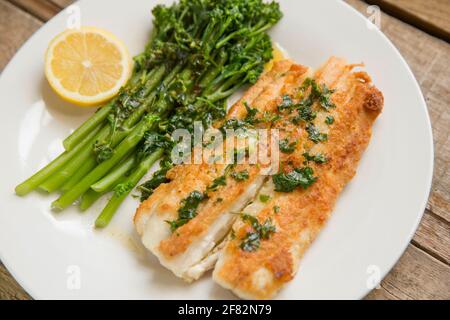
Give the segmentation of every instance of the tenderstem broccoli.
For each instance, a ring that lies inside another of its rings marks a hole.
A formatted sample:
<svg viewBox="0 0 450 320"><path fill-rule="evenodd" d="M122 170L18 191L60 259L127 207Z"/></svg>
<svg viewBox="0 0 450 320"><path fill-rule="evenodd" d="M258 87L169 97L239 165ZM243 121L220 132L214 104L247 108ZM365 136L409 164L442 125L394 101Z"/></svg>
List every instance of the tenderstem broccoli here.
<svg viewBox="0 0 450 320"><path fill-rule="evenodd" d="M227 98L243 86L255 83L262 72L265 64L272 58L272 42L266 32L281 19L282 15L277 2L265 3L261 0L180 0L171 6L157 5L153 10L153 30L143 52L134 58L134 69L131 78L114 99L103 106L90 118L63 141L65 152L31 177L16 187L16 193L22 197L37 188L48 192L63 191L62 195L51 205L54 209L63 210L81 198L81 208L85 210L104 194L113 192L111 199L94 224L98 227L106 227L120 205L156 161L163 157L167 160L173 145L168 137L177 128L192 129L194 121L201 121L206 128L225 116ZM147 196L161 183L167 181L163 177L169 168L165 160L165 165L147 185Z"/></svg>

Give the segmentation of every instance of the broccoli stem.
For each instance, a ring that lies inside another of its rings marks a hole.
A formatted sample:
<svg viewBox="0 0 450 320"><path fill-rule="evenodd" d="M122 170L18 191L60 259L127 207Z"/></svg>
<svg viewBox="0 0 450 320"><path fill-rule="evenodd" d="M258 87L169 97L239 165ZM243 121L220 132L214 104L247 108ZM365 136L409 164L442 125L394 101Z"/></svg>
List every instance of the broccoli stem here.
<svg viewBox="0 0 450 320"><path fill-rule="evenodd" d="M73 149L86 135L102 123L106 118L113 108L116 101L114 100L102 107L90 118L78 128L69 136L63 141L63 145L65 150L69 151Z"/></svg>
<svg viewBox="0 0 450 320"><path fill-rule="evenodd" d="M228 55L224 51L220 51L219 54L219 58L216 66L212 66L208 72L204 75L199 83L200 87L205 88L209 86L220 73L227 59Z"/></svg>
<svg viewBox="0 0 450 320"><path fill-rule="evenodd" d="M147 157L141 152L148 152L147 138L142 149L138 144L143 140L145 131L153 131L157 135L170 135L175 128L186 126L190 128L193 121L200 120L207 126L224 115L224 100L244 84L255 82L272 53L270 37L264 32L282 17L277 3L265 3L261 0L248 1L244 0L222 1L202 0L198 1L180 1L171 6L158 5L153 9L154 29L143 53L134 58L135 64L132 77L116 98L102 107L64 141L65 152L48 166L16 188L17 194L24 195L37 187L50 192L61 189L65 192L52 205L54 209L64 209L82 196L81 208L85 210L104 194L114 189L116 193L96 223L97 227L106 226L121 203L150 167L161 155L156 152ZM161 121L157 127L157 119L149 119L153 116L158 116ZM131 170L131 176L124 175Z"/></svg>
<svg viewBox="0 0 450 320"><path fill-rule="evenodd" d="M167 86L171 82L172 82L176 75L182 67L181 65L178 65L172 69L165 77L162 83L161 80L164 74L159 74L158 72L159 79L158 83L155 84L153 90L148 97L144 103L135 110L125 121L123 125L124 128L129 128L135 125L141 118L144 113L149 111L153 104L157 94L157 85L161 83L162 86Z"/></svg>
<svg viewBox="0 0 450 320"><path fill-rule="evenodd" d="M89 190L83 194L80 204L80 209L81 211L85 211L91 207L95 202L108 192L113 190L109 190L106 192L99 193L91 189Z"/></svg>
<svg viewBox="0 0 450 320"><path fill-rule="evenodd" d="M85 161L67 181L61 186L60 191L65 192L69 190L74 186L86 175L91 171L94 166L95 168L96 160L92 157L91 157L86 161Z"/></svg>
<svg viewBox="0 0 450 320"><path fill-rule="evenodd" d="M115 192L111 199L98 217L95 223L96 228L103 228L107 226L113 217L117 210L121 204L131 191L139 182L142 178L156 161L163 155L164 149L158 149L153 153L146 158L140 163L135 171L126 179L124 181L121 185L125 186L125 189L120 192Z"/></svg>
<svg viewBox="0 0 450 320"><path fill-rule="evenodd" d="M97 140L101 140L107 137L111 128L107 127L103 127L99 134L94 137L80 150L72 160L66 164L40 185L38 189L51 193L57 190L73 176L85 162L89 157L93 156L93 146Z"/></svg>
<svg viewBox="0 0 450 320"><path fill-rule="evenodd" d="M69 161L81 151L84 147L90 143L93 137L95 137L99 130L99 127L93 131L86 137L82 143L80 143L70 151L66 151L58 157L36 173L31 177L17 186L15 189L16 194L20 196L24 196L35 189L43 182L65 165Z"/></svg>
<svg viewBox="0 0 450 320"><path fill-rule="evenodd" d="M92 116L79 127L70 135L63 141L63 147L68 151L74 148L83 138L104 121L113 109L117 101L117 97L103 106ZM141 73L137 73L132 76L127 85L128 86L136 86L137 81L141 75Z"/></svg>
<svg viewBox="0 0 450 320"><path fill-rule="evenodd" d="M128 177L122 176L116 181L114 185L112 185L106 190L101 192L97 192L92 189L90 189L83 194L81 199L80 206L80 210L84 212L85 211L90 208L93 204L103 196L114 190L115 186L124 182L124 180Z"/></svg>
<svg viewBox="0 0 450 320"><path fill-rule="evenodd" d="M98 164L97 160L93 152L93 143L88 149L78 155L73 161L69 163L58 172L53 175L49 180L44 182L45 183L39 187L41 189L50 193L58 189L65 192L72 188L87 174ZM121 131L115 135L110 147L115 147L128 135L131 130L124 131ZM100 141L104 139L107 139L109 132L105 134L97 137L96 141Z"/></svg>
<svg viewBox="0 0 450 320"><path fill-rule="evenodd" d="M65 193L52 203L52 208L56 210L62 210L66 208L74 202L84 193L89 189L91 185L95 183L102 178L116 165L126 156L129 154L140 141L146 131L152 128L159 119L156 115L149 115L144 117L143 121L141 121L125 139L119 144L111 158L101 163L70 190Z"/></svg>
<svg viewBox="0 0 450 320"><path fill-rule="evenodd" d="M63 186L63 191L67 191L72 187L86 174L95 167L96 163L92 150L93 146L96 141L106 141L111 131L108 125L102 129L93 142L85 146L71 162L62 167L59 171L54 173L49 179L39 186L40 189L50 193L54 192ZM154 99L154 95L150 94L146 99L129 117L124 123L124 129L120 131L113 136L112 147L114 147L124 139L129 133L129 128L135 124L142 116L142 115L149 107L152 103ZM155 90L164 75L166 68L162 66L150 73L149 78L145 86L146 92L156 94Z"/></svg>
<svg viewBox="0 0 450 320"><path fill-rule="evenodd" d="M77 183L98 164L92 152L92 144L81 151L75 159L53 175L50 179L40 186L40 188L50 193L61 187L62 192L66 192L73 188ZM152 91L143 104L136 109L125 121L123 125L123 129L114 135L111 145L113 147L117 146L130 132L129 128L137 123L145 112L152 108L157 91L156 86L160 83L166 69L163 66L156 69L155 73L150 78L154 80L147 86L152 88ZM162 82L162 86L167 86L181 70L182 65L177 65L172 71L167 74ZM96 141L102 141L107 140L110 132L109 128L105 128L96 136Z"/></svg>
<svg viewBox="0 0 450 320"><path fill-rule="evenodd" d="M130 157L120 164L115 168L107 175L99 181L91 186L93 190L99 193L106 191L124 175L131 169L134 167L136 160L134 156L130 156Z"/></svg>

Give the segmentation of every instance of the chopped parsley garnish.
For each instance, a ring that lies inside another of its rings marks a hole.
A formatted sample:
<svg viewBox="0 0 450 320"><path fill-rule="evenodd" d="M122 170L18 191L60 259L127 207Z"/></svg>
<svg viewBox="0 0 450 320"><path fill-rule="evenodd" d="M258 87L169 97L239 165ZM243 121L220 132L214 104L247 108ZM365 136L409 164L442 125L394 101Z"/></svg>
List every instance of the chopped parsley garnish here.
<svg viewBox="0 0 450 320"><path fill-rule="evenodd" d="M260 111L258 109L249 107L247 103L245 102L244 101L244 105L246 109L247 113L246 117L243 121L249 125L254 125L260 123L269 123L274 122L280 119L280 115L277 114L273 112L268 111L264 111L262 115L262 117L258 118L256 117Z"/></svg>
<svg viewBox="0 0 450 320"><path fill-rule="evenodd" d="M312 108L313 105L316 101L323 108L327 111L332 108L335 108L335 106L331 101L331 96L334 91L329 89L325 84L319 86L316 81L307 77L299 91L303 94L311 86L311 91L308 97L305 98L296 105L299 114L292 118L292 122L297 125L302 121L309 122L313 121L317 117L317 112L313 111Z"/></svg>
<svg viewBox="0 0 450 320"><path fill-rule="evenodd" d="M172 166L172 164L170 160L164 159L166 160L164 160L160 162L161 168L153 174L152 178L144 183L138 187L141 192L141 202L144 201L150 197L153 193L156 188L162 184L165 183L169 182L169 179L165 178L168 171Z"/></svg>
<svg viewBox="0 0 450 320"><path fill-rule="evenodd" d="M137 157L138 163L145 158L154 152L158 149L168 150L172 150L175 144L169 136L164 135L148 131L144 135L143 139L138 146L137 153Z"/></svg>
<svg viewBox="0 0 450 320"><path fill-rule="evenodd" d="M312 168L308 167L302 168L297 168L292 171L288 173L278 173L272 177L275 187L275 191L282 192L290 192L294 191L297 187L301 187L305 189L312 185L313 183L317 181L317 177L314 177L314 172Z"/></svg>
<svg viewBox="0 0 450 320"><path fill-rule="evenodd" d="M304 98L299 104L299 107L311 107L320 95L320 89L315 81L316 80L310 79L312 78L307 78L304 82L301 88L302 92L305 92L310 86L311 88L311 92L308 97Z"/></svg>
<svg viewBox="0 0 450 320"><path fill-rule="evenodd" d="M231 173L231 177L237 181L243 181L249 179L249 174L248 170L245 169L245 170L239 172L235 172Z"/></svg>
<svg viewBox="0 0 450 320"><path fill-rule="evenodd" d="M276 227L272 223L271 219L267 219L262 225L256 217L246 214L242 214L242 219L250 224L253 230L247 233L240 245L240 248L245 251L250 252L256 251L260 246L261 240L265 240L269 239L272 234L276 232Z"/></svg>
<svg viewBox="0 0 450 320"><path fill-rule="evenodd" d="M246 109L247 113L246 117L243 121L249 124L254 124L259 121L256 118L257 113L259 112L256 108L252 108L248 106L247 102L244 102L244 105Z"/></svg>
<svg viewBox="0 0 450 320"><path fill-rule="evenodd" d="M181 205L178 211L178 219L173 221L166 221L170 226L172 233L180 227L187 223L192 219L196 217L197 213L197 209L202 200L203 200L207 197L205 194L198 191L194 191L189 194L189 196L181 201Z"/></svg>
<svg viewBox="0 0 450 320"><path fill-rule="evenodd" d="M268 195L261 194L259 197L259 199L262 203L266 203L272 198Z"/></svg>
<svg viewBox="0 0 450 320"><path fill-rule="evenodd" d="M268 111L264 111L263 116L261 119L262 122L265 123L272 123L277 121L281 119L281 116L275 113Z"/></svg>
<svg viewBox="0 0 450 320"><path fill-rule="evenodd" d="M328 111L331 109L336 107L334 103L331 102L331 96L334 92L334 90L330 90L325 84L323 84L321 90L319 100L320 105L326 110Z"/></svg>
<svg viewBox="0 0 450 320"><path fill-rule="evenodd" d="M328 140L328 135L324 133L320 133L319 131L312 123L308 123L306 127L306 131L307 131L309 136L308 136L310 140L317 144L317 143L322 142L324 142Z"/></svg>
<svg viewBox="0 0 450 320"><path fill-rule="evenodd" d="M311 155L307 152L303 154L303 155L306 161L304 162L307 163L311 161L312 161L318 164L323 164L327 162L328 160L324 154L319 153L315 155Z"/></svg>
<svg viewBox="0 0 450 320"><path fill-rule="evenodd" d="M306 100L308 102L305 104L311 104L317 100L322 107L327 111L332 108L335 108L335 105L331 101L331 96L334 92L334 90L330 90L324 83L321 87L315 80L309 78L305 80L305 81L301 89L304 91L311 85L311 92L309 96Z"/></svg>
<svg viewBox="0 0 450 320"><path fill-rule="evenodd" d="M245 251L250 252L256 251L260 246L260 238L259 233L255 232L249 232L245 237L241 243L240 248Z"/></svg>
<svg viewBox="0 0 450 320"><path fill-rule="evenodd" d="M312 121L316 118L317 114L317 113L312 110L310 106L303 106L299 108L298 109L298 115L297 115L292 118L292 122L297 125L303 121L308 122Z"/></svg>
<svg viewBox="0 0 450 320"><path fill-rule="evenodd" d="M279 141L279 148L281 152L288 154L290 154L294 152L297 145L297 141L290 143L288 139L284 139Z"/></svg>
<svg viewBox="0 0 450 320"><path fill-rule="evenodd" d="M250 107L245 101L244 105L247 111L247 115L244 119L240 119L234 118L228 119L220 129L223 133L227 129L232 129L236 131L240 129L244 131L249 128L253 128L256 124L261 123L275 122L280 119L279 115L273 112L265 111L260 118L256 118L259 112L260 111L255 108Z"/></svg>
<svg viewBox="0 0 450 320"><path fill-rule="evenodd" d="M273 209L274 213L276 214L280 212L281 208L278 206L274 206Z"/></svg>
<svg viewBox="0 0 450 320"><path fill-rule="evenodd" d="M211 185L207 187L206 192L207 193L217 191L217 189L221 186L226 186L226 180L231 170L234 166L232 163L225 168L224 173L223 175L213 180L213 181Z"/></svg>
<svg viewBox="0 0 450 320"><path fill-rule="evenodd" d="M94 146L94 152L96 159L97 163L101 163L109 159L113 156L114 152L114 149L108 143L104 143L96 142Z"/></svg>
<svg viewBox="0 0 450 320"><path fill-rule="evenodd" d="M301 87L300 86L300 90L301 92L305 92L312 84L314 80L311 78L306 78L303 83Z"/></svg>
<svg viewBox="0 0 450 320"><path fill-rule="evenodd" d="M333 116L327 116L325 120L325 122L327 125L331 125L333 124L335 120Z"/></svg>
<svg viewBox="0 0 450 320"><path fill-rule="evenodd" d="M222 132L225 132L226 129L231 129L236 131L240 129L243 130L247 129L249 125L248 123L243 120L233 118L230 119L229 118L221 128Z"/></svg>
<svg viewBox="0 0 450 320"><path fill-rule="evenodd" d="M281 112L287 110L292 110L292 109L294 105L292 99L289 95L286 94L282 96L282 101L280 105L278 106L278 110Z"/></svg>
<svg viewBox="0 0 450 320"><path fill-rule="evenodd" d="M221 186L225 186L226 184L226 175L223 175L213 180L212 184L209 186L208 186L206 191L207 193L217 191L217 189Z"/></svg>

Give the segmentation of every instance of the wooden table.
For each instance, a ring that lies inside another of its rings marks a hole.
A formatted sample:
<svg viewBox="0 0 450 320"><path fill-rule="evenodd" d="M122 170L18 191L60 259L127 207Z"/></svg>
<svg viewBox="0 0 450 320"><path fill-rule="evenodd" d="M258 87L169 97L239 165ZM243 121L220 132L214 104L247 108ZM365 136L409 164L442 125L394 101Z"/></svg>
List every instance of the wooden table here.
<svg viewBox="0 0 450 320"><path fill-rule="evenodd" d="M373 291L365 298L370 299L450 299L450 140L450 43L450 0L367 0L367 3L359 0L346 0L349 4L365 15L369 15L367 9L368 3L379 5L383 11L381 18L381 29L388 36L401 52L411 67L421 87L427 102L432 122L435 146L435 164L434 179L431 193L423 219L413 239L402 257L394 268L383 281L380 288ZM0 70L2 70L18 49L33 33L49 19L73 1L71 0L0 0ZM0 263L0 299L30 299L29 295L23 290Z"/></svg>

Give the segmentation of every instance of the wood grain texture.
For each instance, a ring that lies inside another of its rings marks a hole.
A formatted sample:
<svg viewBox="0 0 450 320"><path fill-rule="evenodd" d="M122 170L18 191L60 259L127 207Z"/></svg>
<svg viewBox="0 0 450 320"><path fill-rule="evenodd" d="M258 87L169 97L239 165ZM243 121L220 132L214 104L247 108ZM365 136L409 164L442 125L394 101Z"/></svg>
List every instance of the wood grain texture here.
<svg viewBox="0 0 450 320"><path fill-rule="evenodd" d="M22 44L27 39L42 25L37 19L18 9L9 3L2 0L0 2L0 70L2 70Z"/></svg>
<svg viewBox="0 0 450 320"><path fill-rule="evenodd" d="M4 266L0 262L0 300L27 300L32 299L20 286L9 273Z"/></svg>
<svg viewBox="0 0 450 320"><path fill-rule="evenodd" d="M433 257L447 265L450 265L450 224L438 216L427 210L415 235L412 241L412 244L426 252Z"/></svg>
<svg viewBox="0 0 450 320"><path fill-rule="evenodd" d="M450 285L448 280L441 283L444 279L437 277L438 281L426 278L423 274L419 277L411 276L411 268L426 270L435 278L442 273L449 277L449 252L450 242L449 238L450 204L450 148L449 144L450 126L450 77L450 45L414 27L383 13L381 22L382 30L400 51L410 66L418 81L427 103L432 124L435 149L435 168L432 188L425 215L411 245L398 263L382 283L382 288L374 291L368 295L368 299L389 299L392 295L400 299L412 298L425 299L429 298L446 299L450 296ZM346 0L350 4L362 13L366 14L367 4L357 0ZM441 285L436 287L432 286L436 281Z"/></svg>
<svg viewBox="0 0 450 320"><path fill-rule="evenodd" d="M378 5L383 10L389 14L395 16L412 25L450 43L450 0L367 0L368 3Z"/></svg>
<svg viewBox="0 0 450 320"><path fill-rule="evenodd" d="M52 2L48 0L38 0L40 1L32 0L7 0L16 6L29 13L34 16L43 21L47 21L55 15L61 10L61 7Z"/></svg>
<svg viewBox="0 0 450 320"><path fill-rule="evenodd" d="M61 8L64 8L70 5L75 1L73 0L48 0L55 4Z"/></svg>
<svg viewBox="0 0 450 320"><path fill-rule="evenodd" d="M382 14L382 30L398 48L411 67L421 87L427 102L432 123L435 146L435 169L432 189L426 212L419 228L410 246L397 264L383 281L380 289L373 290L366 299L450 299L449 267L450 253L450 162L450 45L412 26L386 14ZM24 41L31 35L48 19L62 8L72 3L72 0L0 0L0 69L1 71ZM0 263L0 299L26 299L30 298L20 287ZM366 15L367 4L359 0L347 0L348 3ZM433 0L429 1L413 0L395 0L395 2L419 2L428 3L444 1L449 4L450 0ZM429 10L430 8L421 9L418 5L414 10ZM420 13L432 17L430 12ZM435 17L430 20L440 19Z"/></svg>
<svg viewBox="0 0 450 320"><path fill-rule="evenodd" d="M40 21L9 3L3 0L0 0L0 70L2 70L20 47L42 24ZM2 264L0 262L0 300L5 299L30 299L29 295L17 283Z"/></svg>
<svg viewBox="0 0 450 320"><path fill-rule="evenodd" d="M380 289L373 290L366 298L369 299L381 299L422 300L431 299L446 300L450 299L450 268L442 262L431 257L426 253L411 244L407 249L402 257L392 271L386 277L383 281Z"/></svg>

